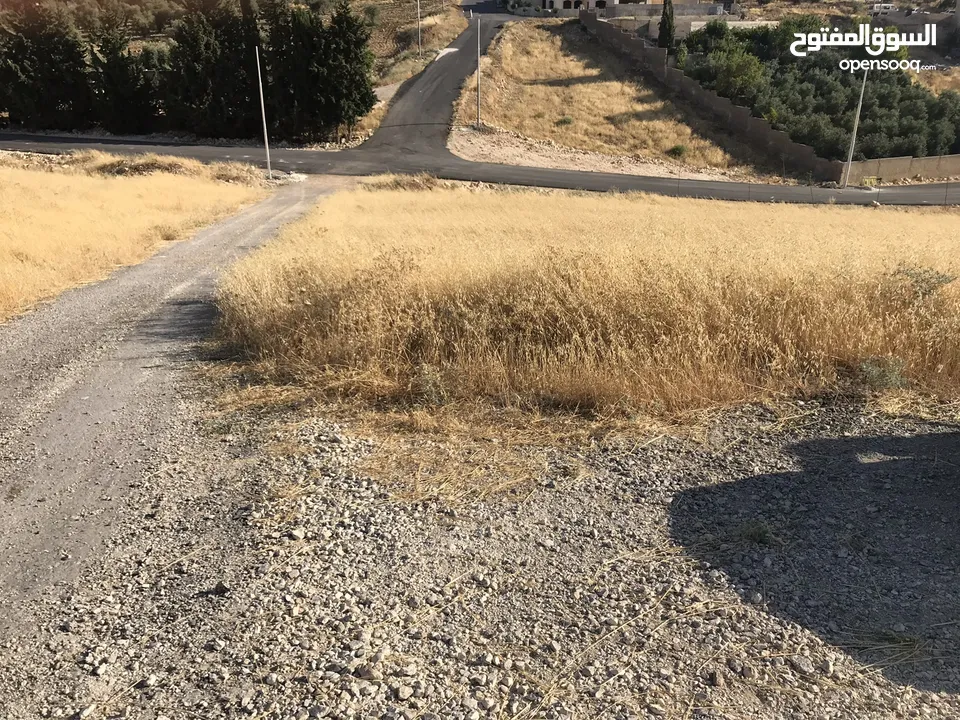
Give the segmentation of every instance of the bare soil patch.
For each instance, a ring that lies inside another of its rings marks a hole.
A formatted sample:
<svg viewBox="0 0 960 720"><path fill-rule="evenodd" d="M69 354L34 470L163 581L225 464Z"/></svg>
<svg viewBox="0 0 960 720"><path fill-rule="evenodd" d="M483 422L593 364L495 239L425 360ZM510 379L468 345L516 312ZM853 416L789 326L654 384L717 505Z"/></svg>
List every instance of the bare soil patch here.
<svg viewBox="0 0 960 720"><path fill-rule="evenodd" d="M576 20L568 21L533 21L510 23L496 39L481 64L483 71L482 121L492 127L501 128L538 141L548 141L577 150L673 165L680 171L734 169L747 176L765 161L749 149L683 106L676 104L643 78L618 55L588 36ZM465 83L455 119L462 126L476 123L476 77ZM767 174L777 174L782 169L773 167Z"/></svg>

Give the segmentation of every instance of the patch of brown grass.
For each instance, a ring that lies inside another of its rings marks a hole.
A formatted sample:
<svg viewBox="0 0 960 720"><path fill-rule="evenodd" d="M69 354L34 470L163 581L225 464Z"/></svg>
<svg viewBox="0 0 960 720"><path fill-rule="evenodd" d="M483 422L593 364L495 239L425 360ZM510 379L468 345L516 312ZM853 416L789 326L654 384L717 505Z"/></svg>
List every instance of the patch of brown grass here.
<svg viewBox="0 0 960 720"><path fill-rule="evenodd" d="M303 384L334 397L354 396L380 402L435 406L479 399L506 407L673 416L684 411L770 397L909 387L946 398L960 397L960 286L950 278L960 271L956 245L960 216L957 211L756 205L655 197L501 193L444 188L427 191L358 191L337 195L231 270L220 290L224 340L255 361L265 377Z"/></svg>
<svg viewBox="0 0 960 720"><path fill-rule="evenodd" d="M780 20L796 15L803 15L810 14L818 16L825 20L844 19L859 15L863 15L868 7L857 0L834 0L830 2L824 2L820 0L766 0L762 3L749 1L740 6L746 11L748 20Z"/></svg>
<svg viewBox="0 0 960 720"><path fill-rule="evenodd" d="M389 102L379 102L368 114L359 119L354 129L355 134L362 136L370 135L378 129L389 108Z"/></svg>
<svg viewBox="0 0 960 720"><path fill-rule="evenodd" d="M221 162L206 164L192 159L160 155L152 153L124 156L114 155L99 151L89 150L59 154L44 154L0 151L0 168L8 168L47 171L105 177L126 176L141 176L159 173L211 181L253 186L264 185L264 173L253 166L237 162Z"/></svg>
<svg viewBox="0 0 960 720"><path fill-rule="evenodd" d="M912 75L918 82L937 94L950 90L960 93L960 67L952 67L948 69L934 71L926 70Z"/></svg>
<svg viewBox="0 0 960 720"><path fill-rule="evenodd" d="M482 61L481 121L485 124L510 130L532 139L552 141L571 148L614 155L632 156L693 167L727 168L741 164L711 133L706 121L694 121L650 85L646 84L623 58L599 44L582 31L577 20L509 23ZM467 82L457 108L457 122L465 126L476 122L476 76ZM723 143L742 157L745 151L727 138Z"/></svg>
<svg viewBox="0 0 960 720"><path fill-rule="evenodd" d="M371 39L371 45L376 56L375 67L378 85L389 85L406 80L419 72L429 64L439 51L451 43L468 25L459 4L446 1L421 2L421 40L423 55L421 59L418 49L416 3L376 3L380 9L381 17Z"/></svg>
<svg viewBox="0 0 960 720"><path fill-rule="evenodd" d="M96 152L67 156L36 156L0 154L0 320L6 319L38 302L75 286L103 278L116 267L140 262L165 244L185 237L189 232L220 217L257 198L262 191L247 186L251 176L239 166L208 167L168 158L113 158Z"/></svg>

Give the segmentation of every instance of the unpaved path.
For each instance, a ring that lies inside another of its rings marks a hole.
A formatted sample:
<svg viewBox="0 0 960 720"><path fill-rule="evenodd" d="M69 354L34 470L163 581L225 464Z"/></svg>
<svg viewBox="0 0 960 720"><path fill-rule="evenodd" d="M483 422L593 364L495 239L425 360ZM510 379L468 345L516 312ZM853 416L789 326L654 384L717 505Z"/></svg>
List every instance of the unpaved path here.
<svg viewBox="0 0 960 720"><path fill-rule="evenodd" d="M117 272L106 281L67 292L58 299L0 327L0 632L4 637L27 621L34 603L59 583L70 583L90 557L101 553L120 504L144 482L145 471L162 460L154 454L165 433L176 399L182 363L195 355L197 343L211 328L214 315L211 299L216 277L222 268L312 206L317 198L343 185L345 180L325 178L285 186L269 198L179 244L171 245L144 263Z"/></svg>

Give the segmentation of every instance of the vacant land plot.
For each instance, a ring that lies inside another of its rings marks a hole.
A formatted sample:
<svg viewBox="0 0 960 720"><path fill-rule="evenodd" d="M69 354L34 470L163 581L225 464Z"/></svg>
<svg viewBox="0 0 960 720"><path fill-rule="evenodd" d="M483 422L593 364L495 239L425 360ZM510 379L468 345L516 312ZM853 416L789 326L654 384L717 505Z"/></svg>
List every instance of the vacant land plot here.
<svg viewBox="0 0 960 720"><path fill-rule="evenodd" d="M233 270L221 292L227 336L274 377L299 379L339 393L431 403L484 398L503 406L676 414L687 410L765 397L907 386L955 398L960 391L960 354L955 340L960 320L960 293L953 277L960 269L956 248L960 213L836 207L787 207L630 196L584 196L442 188L427 192L361 190L334 197Z"/></svg>
<svg viewBox="0 0 960 720"><path fill-rule="evenodd" d="M553 141L567 147L619 156L633 156L665 162L682 167L727 168L747 164L755 158L729 138L714 132L707 123L681 110L642 81L620 57L591 40L576 21L518 22L507 26L483 62L482 122L516 132L528 138ZM467 85L458 107L458 123L465 125L476 122L476 83L474 78Z"/></svg>
<svg viewBox="0 0 960 720"><path fill-rule="evenodd" d="M437 51L445 47L466 28L466 20L458 3L447 0L425 0L420 3L422 59L419 54L417 31L417 3L411 0L400 2L395 0L387 2L358 3L357 7L373 24L370 46L375 58L376 85L388 85L405 80L418 72L435 56Z"/></svg>
<svg viewBox="0 0 960 720"><path fill-rule="evenodd" d="M748 2L740 5L749 20L779 20L793 15L806 14L818 15L826 19L841 18L847 18L864 13L865 9L863 5L855 0L839 0L835 2L822 2L818 0L771 0L767 2Z"/></svg>
<svg viewBox="0 0 960 720"><path fill-rule="evenodd" d="M950 68L934 71L924 71L915 75L916 80L927 87L932 91L938 94L947 91L960 92L960 67L952 67Z"/></svg>
<svg viewBox="0 0 960 720"><path fill-rule="evenodd" d="M228 596L190 625L165 624L139 666L165 668L159 691L141 703L160 714L192 697L209 699L209 717L229 717L239 708L268 717L319 715L442 718L720 718L752 720L865 717L957 717L959 680L956 625L957 425L890 418L878 404L838 401L832 390L912 384L956 397L958 292L951 281L958 213L763 206L682 200L467 189L423 179L381 181L369 190L336 196L235 269L221 290L226 335L278 383L258 384L246 363L221 399L216 446L232 443L240 468L222 486L247 489L235 510L221 498L188 506L199 517L231 517L243 541L203 540L202 548L231 548L194 557L176 525L140 540L161 548L122 610L195 600L211 588ZM544 411L559 404L678 409L749 397L765 402L705 413L684 427ZM184 658L207 652L212 636L226 648L215 660L225 670L213 679ZM157 576L183 555L182 579L157 598ZM104 575L108 588L127 571L116 562ZM828 397L789 399L784 394L819 390ZM183 520L209 532L213 524ZM170 483L190 474L178 467Z"/></svg>
<svg viewBox="0 0 960 720"><path fill-rule="evenodd" d="M100 279L117 267L139 262L162 246L258 197L259 172L241 165L204 166L192 161L148 156L126 160L93 152L58 158L0 153L0 321L35 303L76 285Z"/></svg>

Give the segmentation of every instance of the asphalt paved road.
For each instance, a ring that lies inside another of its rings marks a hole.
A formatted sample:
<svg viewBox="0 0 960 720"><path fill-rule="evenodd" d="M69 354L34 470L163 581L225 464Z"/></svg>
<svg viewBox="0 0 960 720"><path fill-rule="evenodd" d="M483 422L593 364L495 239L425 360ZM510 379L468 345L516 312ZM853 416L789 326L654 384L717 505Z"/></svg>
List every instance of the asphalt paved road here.
<svg viewBox="0 0 960 720"><path fill-rule="evenodd" d="M691 180L581 171L572 171L471 162L455 156L445 147L454 107L465 79L476 71L477 24L479 20L482 47L486 49L503 23L517 18L497 13L491 1L464 5L476 15L464 32L424 72L401 87L379 130L365 143L356 149L337 151L278 149L271 152L274 167L310 174L362 175L425 172L445 179L594 191L642 191L670 196L799 203L930 205L960 204L960 182L889 187L869 190L854 188L845 190L817 187ZM42 152L57 152L69 149L95 149L120 153L153 152L189 157L204 161L239 160L265 166L263 151L252 147L209 146L123 139L0 133L0 149Z"/></svg>

